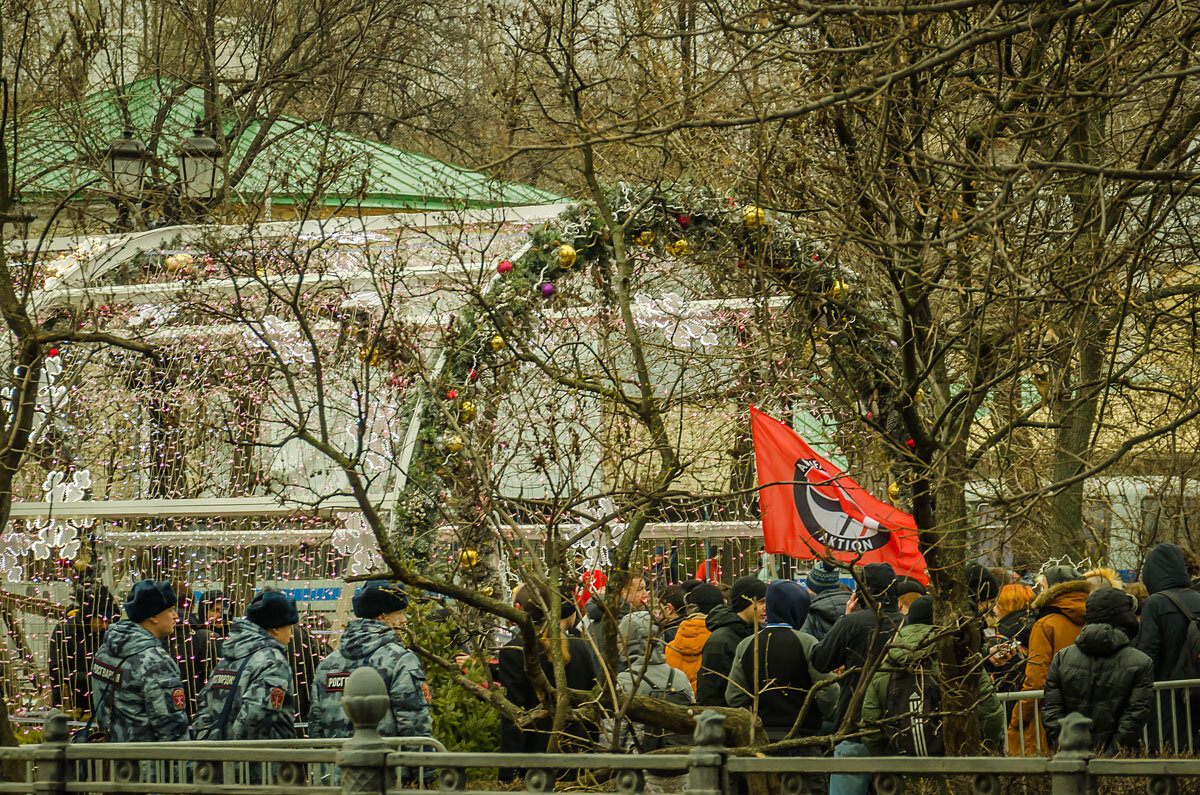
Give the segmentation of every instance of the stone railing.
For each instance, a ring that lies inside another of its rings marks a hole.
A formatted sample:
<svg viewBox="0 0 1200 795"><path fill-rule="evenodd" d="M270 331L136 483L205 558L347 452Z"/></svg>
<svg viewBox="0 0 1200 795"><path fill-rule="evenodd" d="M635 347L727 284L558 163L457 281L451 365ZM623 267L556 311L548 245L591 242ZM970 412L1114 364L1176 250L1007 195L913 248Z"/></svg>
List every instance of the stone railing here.
<svg viewBox="0 0 1200 795"><path fill-rule="evenodd" d="M372 669L360 668L347 681L343 706L356 731L345 741L296 740L257 742L123 743L69 744L65 716L58 712L46 720L42 744L0 749L0 758L11 783L0 783L0 793L131 793L251 795L325 793L372 795L466 791L469 771L490 768L516 769L529 792L551 792L559 780L588 772L599 789L641 794L652 775L658 792L672 779L684 792L702 795L748 791L804 795L829 774L871 774L877 795L900 795L911 778L957 779L954 790L989 795L1014 791L1015 781L1031 776L1049 778L1053 795L1087 795L1102 778L1142 779L1147 792L1168 795L1180 792L1180 780L1200 776L1200 759L1099 759L1091 753L1090 720L1076 713L1063 719L1059 750L1053 757L766 757L734 755L724 744L723 717L711 709L699 713L693 746L680 752L650 755L585 753L552 754L450 753L432 738L393 738L380 736L378 728L390 705L383 679ZM24 770L25 781L12 782Z"/></svg>

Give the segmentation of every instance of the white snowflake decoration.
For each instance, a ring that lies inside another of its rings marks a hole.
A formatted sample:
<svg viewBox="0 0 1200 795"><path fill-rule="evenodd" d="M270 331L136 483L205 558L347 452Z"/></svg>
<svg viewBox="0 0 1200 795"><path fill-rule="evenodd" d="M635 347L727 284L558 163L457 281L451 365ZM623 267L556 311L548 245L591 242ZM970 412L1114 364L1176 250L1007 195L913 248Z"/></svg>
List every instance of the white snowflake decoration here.
<svg viewBox="0 0 1200 795"><path fill-rule="evenodd" d="M668 293L657 299L644 295L637 296L633 310L635 321L644 326L663 331L676 348L690 348L695 341L705 348L713 347L718 344L717 335L702 322L691 316L688 304L677 293Z"/></svg>
<svg viewBox="0 0 1200 795"><path fill-rule="evenodd" d="M248 345L264 349L273 348L283 364L313 364L315 360L311 346L300 332L298 324L285 321L274 315L267 315L260 322L257 329L252 326L243 330L243 337Z"/></svg>
<svg viewBox="0 0 1200 795"><path fill-rule="evenodd" d="M335 515L337 519L343 522L343 526L335 529L331 537L331 546L337 552L348 556L347 567L347 574L353 576L369 573L374 569L374 563L380 554L374 535L365 524L361 512L342 512Z"/></svg>

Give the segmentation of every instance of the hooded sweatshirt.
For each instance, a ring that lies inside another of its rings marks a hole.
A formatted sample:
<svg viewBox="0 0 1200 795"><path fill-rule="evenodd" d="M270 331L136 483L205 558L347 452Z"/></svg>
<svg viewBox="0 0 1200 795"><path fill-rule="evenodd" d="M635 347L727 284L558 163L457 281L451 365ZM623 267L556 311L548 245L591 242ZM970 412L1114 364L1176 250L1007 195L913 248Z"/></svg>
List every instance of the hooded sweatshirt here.
<svg viewBox="0 0 1200 795"><path fill-rule="evenodd" d="M693 692L683 672L673 668L666 663L663 644L659 638L653 636L655 628L650 614L643 610L626 616L619 622L618 635L623 645L623 656L627 661L627 669L616 675L617 686L626 692L636 692L643 695L651 694L655 690L684 692L689 700L693 700Z"/></svg>
<svg viewBox="0 0 1200 795"><path fill-rule="evenodd" d="M896 718L888 703L888 690L893 674L902 671L912 671L927 665L931 667L935 681L939 675L939 666L936 659L937 645L935 627L928 624L908 624L895 634L884 665L873 677L865 694L862 711L864 725L878 725L887 718ZM978 719L981 737L987 746L999 749L1004 729L1004 710L987 675L977 675L978 688L976 714ZM894 752L883 732L865 737L865 745L874 756Z"/></svg>
<svg viewBox="0 0 1200 795"><path fill-rule="evenodd" d="M1061 719L1072 712L1079 712L1092 720L1091 735L1096 749L1107 752L1116 751L1120 746L1135 748L1141 744L1143 729L1152 714L1153 692L1153 663L1148 656L1132 647L1127 633L1138 628L1132 605L1125 594L1115 589L1107 588L1096 592L1088 600L1089 623L1081 631L1073 644L1055 655L1046 679L1043 706L1043 720L1049 742L1057 745ZM1118 610L1101 621L1093 621L1093 602L1109 601Z"/></svg>
<svg viewBox="0 0 1200 795"><path fill-rule="evenodd" d="M697 678L696 700L698 704L709 706L726 706L725 698L726 686L736 650L741 640L753 634L753 626L744 620L727 605L718 605L706 616L706 627L711 633L703 646L700 669Z"/></svg>
<svg viewBox="0 0 1200 795"><path fill-rule="evenodd" d="M193 730L197 739L226 740L253 739L295 739L296 697L294 679L284 647L262 627L246 618L239 618L232 621L230 634L223 646L223 657L214 668L208 683L199 695L200 708L193 722ZM221 718L226 702L231 699L232 703L225 724L221 726Z"/></svg>
<svg viewBox="0 0 1200 795"><path fill-rule="evenodd" d="M1186 636L1188 620L1166 593L1176 594L1195 615L1200 617L1200 593L1192 589L1182 550L1174 544L1159 544L1149 552L1142 568L1142 580L1150 594L1143 605L1141 615L1141 626L1136 647L1150 657L1154 664L1154 677L1157 682L1169 679Z"/></svg>
<svg viewBox="0 0 1200 795"><path fill-rule="evenodd" d="M700 667L703 647L711 633L706 624L707 615L697 614L687 618L679 625L673 638L665 651L665 659L668 665L681 671L686 675L694 692Z"/></svg>
<svg viewBox="0 0 1200 795"><path fill-rule="evenodd" d="M893 634L901 626L903 617L899 612L893 586L895 580L894 569L887 563L872 563L863 567L862 583L875 597L882 611L882 622L876 634L877 616L874 610L868 608L865 599L859 599L859 609L838 619L826 636L812 649L812 662L816 669L827 673L845 665L846 671L841 681L840 698L835 720L839 725L846 718L852 697L865 666L875 664ZM858 723L859 715L857 711L850 716L852 723ZM874 633L875 643L870 642Z"/></svg>
<svg viewBox="0 0 1200 795"><path fill-rule="evenodd" d="M428 736L432 730L429 708L430 695L424 671L416 655L403 646L396 634L386 623L374 618L357 618L347 625L338 649L327 656L317 667L313 677L311 705L309 715L309 735L314 738L347 737L353 735L353 726L342 710L342 698L346 682L351 674L360 667L373 667L382 677L389 694L390 708L378 727L383 736Z"/></svg>
<svg viewBox="0 0 1200 795"><path fill-rule="evenodd" d="M821 641L837 620L845 614L845 608L851 597L852 592L838 588L833 588L821 592L814 597L810 606L809 615L801 630Z"/></svg>
<svg viewBox="0 0 1200 795"><path fill-rule="evenodd" d="M771 740L784 739L795 726L809 692L822 682L832 679L831 675L816 670L810 662L811 650L816 644L816 640L800 630L808 616L811 598L807 590L791 580L778 580L768 586L766 597L767 622L756 634L742 640L737 646L724 701L730 706L756 710ZM823 721L835 714L838 698L838 686L832 683L819 687L797 730L797 734L811 736L821 733Z"/></svg>
<svg viewBox="0 0 1200 795"><path fill-rule="evenodd" d="M129 620L122 620L110 626L105 632L102 645L95 655L89 676L95 730L107 733L109 740L115 742L148 742L181 740L188 735L188 719L185 693L177 664L166 652L161 641L143 627Z"/></svg>

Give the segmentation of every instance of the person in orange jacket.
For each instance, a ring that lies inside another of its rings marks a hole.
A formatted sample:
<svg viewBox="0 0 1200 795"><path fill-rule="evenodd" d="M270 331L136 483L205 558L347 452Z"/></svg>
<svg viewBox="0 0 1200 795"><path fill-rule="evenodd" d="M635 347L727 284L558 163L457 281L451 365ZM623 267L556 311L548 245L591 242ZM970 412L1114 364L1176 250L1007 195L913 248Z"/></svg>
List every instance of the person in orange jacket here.
<svg viewBox="0 0 1200 795"><path fill-rule="evenodd" d="M683 672L688 678L694 693L701 660L702 650L711 632L706 626L706 618L709 612L717 606L725 603L724 596L719 588L709 583L701 583L692 588L685 598L688 616L678 627L673 639L665 650L666 664Z"/></svg>
<svg viewBox="0 0 1200 795"><path fill-rule="evenodd" d="M1034 600L1032 608L1038 617L1031 630L1022 691L1042 690L1051 662L1057 652L1072 645L1085 624L1086 600L1092 588L1081 572L1069 566L1051 566L1042 573L1046 589ZM1039 711L1033 699L1021 700L1013 712L1008 730L1009 742L1008 752L1012 755L1044 755L1048 753L1048 746Z"/></svg>

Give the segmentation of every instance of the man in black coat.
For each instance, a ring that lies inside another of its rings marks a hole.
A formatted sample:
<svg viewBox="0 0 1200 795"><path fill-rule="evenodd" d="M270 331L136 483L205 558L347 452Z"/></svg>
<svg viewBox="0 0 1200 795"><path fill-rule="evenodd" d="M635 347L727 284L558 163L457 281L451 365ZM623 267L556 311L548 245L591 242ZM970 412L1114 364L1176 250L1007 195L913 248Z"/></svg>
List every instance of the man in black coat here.
<svg viewBox="0 0 1200 795"><path fill-rule="evenodd" d="M1141 745L1143 729L1151 717L1153 698L1153 664L1150 658L1130 645L1130 640L1138 634L1139 626L1135 615L1133 598L1116 588L1104 587L1089 595L1086 602L1085 625L1073 644L1053 656L1045 684L1042 719L1049 743L1057 745L1061 718L1073 712L1079 712L1092 719L1091 735L1097 751L1113 753L1121 748L1134 749Z"/></svg>
<svg viewBox="0 0 1200 795"><path fill-rule="evenodd" d="M1187 631L1188 620L1172 599L1170 594L1181 600L1195 615L1200 616L1200 592L1193 590L1181 548L1173 544L1166 543L1155 546L1148 554L1142 568L1142 580L1150 594L1142 607L1141 626L1136 646L1153 660L1155 681L1169 680Z"/></svg>
<svg viewBox="0 0 1200 795"><path fill-rule="evenodd" d="M895 574L891 564L873 563L863 567L859 588L869 593L881 611L881 619L858 591L848 605L849 612L837 621L822 640L812 650L810 661L817 670L826 674L844 666L846 671L840 682L840 698L834 722L837 726L860 723L861 703L851 714L850 703L865 669L874 670L890 638L902 624L903 618L899 611L895 594ZM869 774L836 774L831 776L830 792L839 795L843 793L865 793L869 784ZM835 757L868 756L865 744L859 740L844 740L835 747Z"/></svg>
<svg viewBox="0 0 1200 795"><path fill-rule="evenodd" d="M696 703L705 706L726 706L725 694L737 647L743 639L752 635L757 627L765 622L767 584L752 576L746 576L735 581L730 592L730 605L717 605L706 616L706 626L711 632L703 647L697 681Z"/></svg>
<svg viewBox="0 0 1200 795"><path fill-rule="evenodd" d="M101 645L107 625L121 616L113 595L102 587L84 592L79 608L69 613L67 619L56 628L49 642L49 670L52 704L60 706L66 711L75 710L82 714L90 711L90 695L89 674L93 655Z"/></svg>

